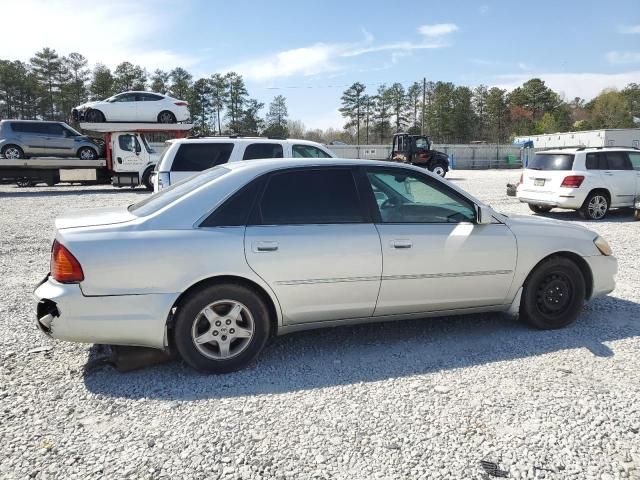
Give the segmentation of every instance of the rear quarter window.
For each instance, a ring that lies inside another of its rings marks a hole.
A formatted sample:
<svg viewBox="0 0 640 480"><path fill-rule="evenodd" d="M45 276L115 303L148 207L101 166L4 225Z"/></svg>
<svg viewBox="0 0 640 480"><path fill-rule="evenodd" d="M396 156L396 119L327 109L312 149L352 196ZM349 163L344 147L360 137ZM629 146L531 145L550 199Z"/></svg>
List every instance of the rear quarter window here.
<svg viewBox="0 0 640 480"><path fill-rule="evenodd" d="M527 168L535 170L552 171L573 170L574 154L549 154L539 153L528 163Z"/></svg>
<svg viewBox="0 0 640 480"><path fill-rule="evenodd" d="M212 167L227 163L234 148L234 143L185 143L180 145L174 159L171 170L177 172L196 172L205 170Z"/></svg>

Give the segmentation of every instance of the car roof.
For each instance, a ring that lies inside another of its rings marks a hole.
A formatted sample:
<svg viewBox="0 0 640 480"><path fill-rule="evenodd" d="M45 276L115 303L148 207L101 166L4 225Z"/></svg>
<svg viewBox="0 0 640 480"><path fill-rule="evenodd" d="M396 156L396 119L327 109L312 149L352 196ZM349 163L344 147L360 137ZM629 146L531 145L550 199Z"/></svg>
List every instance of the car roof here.
<svg viewBox="0 0 640 480"><path fill-rule="evenodd" d="M275 138L263 137L241 136L217 136L213 137L187 138L167 140L167 143L180 143L178 144L187 143L238 143L242 142L261 143L290 142L295 142L299 144L315 146L318 145L322 145L321 143L308 140L288 138Z"/></svg>
<svg viewBox="0 0 640 480"><path fill-rule="evenodd" d="M424 169L407 164L380 160L357 159L337 158L279 158L275 159L266 159L227 163L221 166L230 170L235 171L265 173L271 171L290 168L303 167L307 167L311 168L316 167L339 166L369 166L392 167L397 168L404 167L424 172Z"/></svg>
<svg viewBox="0 0 640 480"><path fill-rule="evenodd" d="M637 150L633 147L613 146L608 146L604 147L580 147L558 148L546 150L538 151L537 150L536 154L574 154L580 152L607 151L624 151Z"/></svg>

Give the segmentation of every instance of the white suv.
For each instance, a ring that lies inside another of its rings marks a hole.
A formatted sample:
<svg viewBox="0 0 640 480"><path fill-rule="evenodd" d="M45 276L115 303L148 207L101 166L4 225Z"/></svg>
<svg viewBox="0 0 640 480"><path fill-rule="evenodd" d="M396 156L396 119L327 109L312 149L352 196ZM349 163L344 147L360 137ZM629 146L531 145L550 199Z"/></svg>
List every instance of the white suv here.
<svg viewBox="0 0 640 480"><path fill-rule="evenodd" d="M603 219L610 208L623 207L633 208L637 197L640 197L640 150L632 148L618 147L600 147L590 148L581 147L558 149L538 152L524 170L516 194L520 201L528 203L531 210L537 213L545 213L556 207L577 210L585 218L595 220Z"/></svg>
<svg viewBox="0 0 640 480"><path fill-rule="evenodd" d="M332 158L336 156L322 144L304 140L230 136L231 137L212 137L169 140L169 145L162 155L156 167L156 171L153 179L154 191L158 191L185 178L212 167L229 162L256 159L281 158Z"/></svg>

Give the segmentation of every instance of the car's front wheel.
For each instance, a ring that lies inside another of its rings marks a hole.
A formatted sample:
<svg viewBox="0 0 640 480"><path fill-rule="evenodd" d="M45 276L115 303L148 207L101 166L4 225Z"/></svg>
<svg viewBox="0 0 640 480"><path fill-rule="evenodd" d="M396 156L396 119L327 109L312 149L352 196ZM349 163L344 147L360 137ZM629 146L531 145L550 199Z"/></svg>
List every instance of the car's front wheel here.
<svg viewBox="0 0 640 480"><path fill-rule="evenodd" d="M86 113L85 118L87 122L92 123L100 123L105 122L105 118L103 114L98 110L90 110L90 111Z"/></svg>
<svg viewBox="0 0 640 480"><path fill-rule="evenodd" d="M579 314L585 301L586 287L583 275L579 267L570 259L559 256L552 256L542 262L531 272L524 285L520 313L523 319L530 324L541 329L557 329L568 325L575 321Z"/></svg>
<svg viewBox="0 0 640 480"><path fill-rule="evenodd" d="M98 158L98 156L97 151L90 147L83 147L78 150L78 155L77 153L78 158L82 159L83 160L94 160Z"/></svg>
<svg viewBox="0 0 640 480"><path fill-rule="evenodd" d="M270 318L269 311L262 298L249 288L236 284L217 284L196 291L188 296L177 309L174 336L176 347L183 360L197 370L213 373L227 373L243 368L258 355L265 345L270 333Z"/></svg>

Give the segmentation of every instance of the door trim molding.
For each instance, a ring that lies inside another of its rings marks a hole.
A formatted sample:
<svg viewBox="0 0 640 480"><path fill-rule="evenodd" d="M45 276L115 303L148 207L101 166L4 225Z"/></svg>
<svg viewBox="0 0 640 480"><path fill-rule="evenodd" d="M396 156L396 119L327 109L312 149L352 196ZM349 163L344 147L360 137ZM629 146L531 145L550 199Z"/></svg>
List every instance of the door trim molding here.
<svg viewBox="0 0 640 480"><path fill-rule="evenodd" d="M463 277L482 276L505 275L512 274L514 270L495 270L493 271L458 272L446 273L422 274L398 275L383 275L381 280L402 280L423 279L444 278Z"/></svg>

